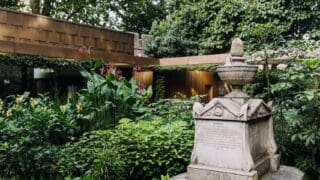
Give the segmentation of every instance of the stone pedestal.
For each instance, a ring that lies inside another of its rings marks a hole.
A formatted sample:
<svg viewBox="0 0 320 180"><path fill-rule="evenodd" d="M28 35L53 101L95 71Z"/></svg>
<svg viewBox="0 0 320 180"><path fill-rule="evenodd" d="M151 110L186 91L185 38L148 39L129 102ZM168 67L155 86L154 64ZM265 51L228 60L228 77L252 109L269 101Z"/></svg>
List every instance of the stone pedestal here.
<svg viewBox="0 0 320 180"><path fill-rule="evenodd" d="M298 169L294 167L287 166L283 166L281 165L278 171L274 172L271 172L265 175L260 178L262 180L303 180L304 174L303 172ZM187 173L182 173L184 174L180 174L171 178L171 180L187 180ZM203 176L203 174L200 174L201 177L197 176L194 178L198 178L202 180L216 180L214 179L209 179L212 177L207 176ZM236 178L232 175L228 174L231 179L231 180ZM224 176L226 177L221 177L224 178L228 178L228 176ZM218 176L217 180L219 178Z"/></svg>
<svg viewBox="0 0 320 180"><path fill-rule="evenodd" d="M256 180L263 175L269 172L278 170L279 166L279 156L275 154L276 150L276 146L273 133L272 104L267 104L262 100L258 99L238 98L216 98L204 107L198 103L194 105L195 131L195 142L192 157L192 162L188 169L188 180L212 179L249 180Z"/></svg>

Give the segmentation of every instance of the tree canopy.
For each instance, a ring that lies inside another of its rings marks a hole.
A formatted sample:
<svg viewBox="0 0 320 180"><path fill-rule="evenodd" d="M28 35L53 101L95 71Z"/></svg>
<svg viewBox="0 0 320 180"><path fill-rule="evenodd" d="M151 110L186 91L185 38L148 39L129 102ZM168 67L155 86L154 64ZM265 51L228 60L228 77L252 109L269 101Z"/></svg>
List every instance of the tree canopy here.
<svg viewBox="0 0 320 180"><path fill-rule="evenodd" d="M155 57L172 56L180 56L206 54L219 53L226 52L229 48L231 41L234 37L240 37L247 42L249 49L259 49L265 43L276 45L283 44L285 39L299 38L306 33L310 33L314 38L319 38L320 16L320 5L317 1L309 0L302 1L298 0L222 0L184 0L179 3L173 3L175 8L167 18L161 21L154 22L150 34L155 37L149 42L147 53Z"/></svg>
<svg viewBox="0 0 320 180"><path fill-rule="evenodd" d="M26 1L20 0L0 0L0 7L19 9L23 6L24 10L28 10L33 13L71 21L83 23L98 26L118 29L128 31L143 33L148 33L151 27L153 21L157 20L158 21L164 18L167 14L167 7L168 1L162 0L134 0L136 1L128 0L56 0L30 0Z"/></svg>
<svg viewBox="0 0 320 180"><path fill-rule="evenodd" d="M1 0L0 3L0 7L9 8L13 8L15 9L22 5L20 1L21 0Z"/></svg>

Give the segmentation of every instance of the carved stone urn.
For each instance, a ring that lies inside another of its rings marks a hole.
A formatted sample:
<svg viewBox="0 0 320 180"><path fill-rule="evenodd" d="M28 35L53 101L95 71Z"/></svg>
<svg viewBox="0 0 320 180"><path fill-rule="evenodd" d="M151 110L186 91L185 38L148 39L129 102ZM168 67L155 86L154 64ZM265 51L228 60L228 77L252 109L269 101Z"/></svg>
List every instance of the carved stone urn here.
<svg viewBox="0 0 320 180"><path fill-rule="evenodd" d="M232 86L232 92L225 96L225 97L229 97L248 98L249 96L242 92L241 91L242 86L243 86L253 80L254 76L255 75L257 71L257 67L248 65L243 61L245 61L244 54L244 47L242 40L238 38L232 42L232 45L230 53L231 56L226 59L226 62L224 66L218 67L217 71L219 76L222 81Z"/></svg>

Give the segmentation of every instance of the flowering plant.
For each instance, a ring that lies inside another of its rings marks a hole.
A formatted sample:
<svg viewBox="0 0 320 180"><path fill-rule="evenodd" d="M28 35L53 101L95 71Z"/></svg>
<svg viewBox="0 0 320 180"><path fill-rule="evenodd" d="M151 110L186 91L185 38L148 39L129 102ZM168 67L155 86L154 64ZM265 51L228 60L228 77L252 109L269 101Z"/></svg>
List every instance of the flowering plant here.
<svg viewBox="0 0 320 180"><path fill-rule="evenodd" d="M133 79L129 80L129 81L122 77L120 70L116 70L116 68L111 62L106 65L102 65L99 69L100 74L96 73L93 69L91 73L85 70L81 71L82 76L87 80L87 84L86 89L83 89L79 94L79 101L78 103L87 105L80 110L82 110L83 118L89 121L87 126L95 129L99 128L100 129L114 127L117 123L119 119L126 117L134 118L139 109L145 106L149 99L152 95L152 87L145 89L140 88L137 82Z"/></svg>
<svg viewBox="0 0 320 180"><path fill-rule="evenodd" d="M1 174L3 173L9 177L12 175L19 175L22 177L30 177L36 174L49 174L55 171L54 163L56 161L57 152L54 148L65 143L78 134L78 127L76 122L77 116L73 109L68 104L62 109L45 95L41 95L37 98L30 98L28 92L22 95L12 96L7 97L4 101L0 100L0 164Z"/></svg>

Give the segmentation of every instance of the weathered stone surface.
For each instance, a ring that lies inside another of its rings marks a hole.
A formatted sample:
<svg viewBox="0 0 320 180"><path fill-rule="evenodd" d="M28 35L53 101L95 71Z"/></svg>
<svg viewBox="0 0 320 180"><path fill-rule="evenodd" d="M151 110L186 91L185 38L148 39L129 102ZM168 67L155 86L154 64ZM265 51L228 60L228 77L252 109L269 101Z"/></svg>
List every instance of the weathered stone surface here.
<svg viewBox="0 0 320 180"><path fill-rule="evenodd" d="M195 104L193 110L194 118L199 119L214 120L239 121L248 121L272 115L272 107L260 99L236 98L213 98L204 108L201 104L197 103ZM238 101L243 100L245 101Z"/></svg>
<svg viewBox="0 0 320 180"><path fill-rule="evenodd" d="M180 174L169 179L174 180L187 180L187 173L183 173L181 174Z"/></svg>
<svg viewBox="0 0 320 180"><path fill-rule="evenodd" d="M276 172L271 172L267 174L260 178L260 180L303 180L304 174L303 172L298 169L294 167L286 166L280 166L280 169ZM171 180L185 180L190 179L187 177L187 173L184 173L180 174L171 178ZM208 177L204 177L202 176L203 179L200 180L206 180L204 179L207 178L207 180L222 180L220 179L208 179ZM211 173L207 173L208 176ZM199 177L196 178L200 178L200 175ZM235 179L230 179L233 180Z"/></svg>
<svg viewBox="0 0 320 180"><path fill-rule="evenodd" d="M280 166L280 168L277 172L269 173L261 178L261 180L303 180L304 174L302 171L294 167L286 166Z"/></svg>
<svg viewBox="0 0 320 180"><path fill-rule="evenodd" d="M258 180L258 175L256 171L254 171L246 172L237 170L229 169L217 168L209 166L199 165L190 165L188 168L187 179L190 180Z"/></svg>
<svg viewBox="0 0 320 180"><path fill-rule="evenodd" d="M242 57L244 54L244 45L243 41L239 38L237 38L232 41L230 54L233 56L235 56Z"/></svg>
<svg viewBox="0 0 320 180"><path fill-rule="evenodd" d="M195 141L195 146L194 144L195 152L195 164L198 164L216 167L225 168L241 169L246 168L246 169L251 168L246 164L251 164L242 157L245 156L244 145L244 133L242 133L245 127L243 123L233 122L214 121L198 120L196 124Z"/></svg>

